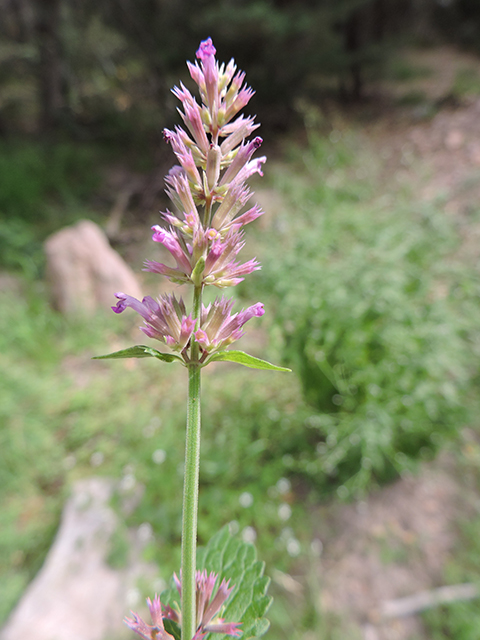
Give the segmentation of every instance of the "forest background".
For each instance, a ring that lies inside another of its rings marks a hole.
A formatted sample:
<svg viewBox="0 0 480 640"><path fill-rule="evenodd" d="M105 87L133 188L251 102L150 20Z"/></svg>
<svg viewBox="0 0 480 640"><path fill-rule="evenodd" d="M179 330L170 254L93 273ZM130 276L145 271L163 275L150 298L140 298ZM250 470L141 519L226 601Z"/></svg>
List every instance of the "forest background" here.
<svg viewBox="0 0 480 640"><path fill-rule="evenodd" d="M426 196L419 182L432 183L420 152L441 128L442 115L472 114L480 94L480 75L476 67L480 45L480 7L475 0L308 0L285 1L169 0L0 0L0 230L2 382L0 491L2 496L0 615L4 621L43 561L57 529L62 506L74 479L95 473L148 486L139 507L124 523L125 529L149 522L154 536L145 554L157 563L165 581L179 563L172 551L179 539L178 491L184 419L180 375L154 370L148 363L129 368L89 362L92 355L129 344L137 331L132 322L99 314L95 321L63 318L49 306L42 241L53 232L86 216L105 228L112 244L139 273L149 248L148 226L165 207L163 176L173 160L161 132L179 121L171 86L188 81L185 64L203 38L213 37L220 61L233 57L256 92L252 103L269 156L268 187L259 196L268 215L250 237L263 269L253 283L238 290L239 303L264 300L268 315L248 339L263 358L262 345L294 370L293 382L226 369L220 381L207 378L201 500L201 544L226 522L255 540L275 579L272 638L336 638L361 632L365 611L348 616L328 605L328 569L337 530L355 511L338 511L382 500L379 486L389 490L440 460L444 483L463 476L459 489L465 507L445 524L455 533L441 566L425 572L423 586L479 580L480 550L474 531L478 516L480 453L476 397L480 346L478 256L467 241L478 225L477 185L479 172L475 154L456 191L437 184ZM434 610L415 627L416 637L467 640L480 621L474 605L461 603ZM423 549L419 536L379 523L370 535L385 566L421 564ZM433 69L422 61L447 47L462 59L450 83L434 96L414 83L431 81ZM457 151L468 144L469 129L457 122L444 134L452 165L445 175L454 174ZM118 532L110 562L123 563L126 535ZM144 277L145 292L159 295L159 283ZM405 180L390 166L397 150ZM378 130L390 132L379 146Z"/></svg>

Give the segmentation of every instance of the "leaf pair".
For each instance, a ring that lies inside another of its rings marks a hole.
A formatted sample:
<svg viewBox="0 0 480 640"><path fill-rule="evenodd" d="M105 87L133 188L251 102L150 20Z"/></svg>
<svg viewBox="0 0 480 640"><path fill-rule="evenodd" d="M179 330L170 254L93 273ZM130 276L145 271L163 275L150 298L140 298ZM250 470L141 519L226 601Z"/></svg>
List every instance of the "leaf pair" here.
<svg viewBox="0 0 480 640"><path fill-rule="evenodd" d="M233 350L216 352L210 357L206 361L202 366L214 361L222 361L235 362L250 368L286 372L290 372L290 369L274 365L264 360L255 357L242 351ZM109 359L153 357L162 361L169 363L177 361L184 363L183 359L179 356L175 354L167 354L150 347L142 345L137 345L106 355L96 356L92 359Z"/></svg>

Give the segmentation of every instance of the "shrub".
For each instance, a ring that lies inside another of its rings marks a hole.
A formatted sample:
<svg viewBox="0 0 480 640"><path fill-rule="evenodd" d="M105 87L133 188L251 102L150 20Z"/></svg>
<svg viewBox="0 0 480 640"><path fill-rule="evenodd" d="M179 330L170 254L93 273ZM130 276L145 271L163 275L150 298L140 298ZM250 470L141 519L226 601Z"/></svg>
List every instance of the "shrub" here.
<svg viewBox="0 0 480 640"><path fill-rule="evenodd" d="M468 394L474 369L472 353L473 324L468 320L478 313L478 286L472 273L456 265L451 256L456 246L456 231L439 209L426 207L407 212L400 204L390 208L377 203L368 208L345 196L344 186L330 174L313 186L289 181L289 214L283 219L264 268L262 288L273 293L276 301L275 322L282 336L285 362L300 376L304 397L313 410L306 425L317 434L315 446L305 435L305 450L312 453L292 466L324 486L329 478L341 496L363 492L372 482L388 480L413 467L414 460L432 455L444 439L452 436L468 418ZM317 176L322 172L317 163Z"/></svg>

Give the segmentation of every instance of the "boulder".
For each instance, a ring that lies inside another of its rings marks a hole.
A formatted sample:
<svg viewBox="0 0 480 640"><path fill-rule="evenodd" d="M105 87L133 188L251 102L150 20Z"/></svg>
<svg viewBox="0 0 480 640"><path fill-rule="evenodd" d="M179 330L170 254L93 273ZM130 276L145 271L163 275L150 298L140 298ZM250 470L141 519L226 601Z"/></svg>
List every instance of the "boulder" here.
<svg viewBox="0 0 480 640"><path fill-rule="evenodd" d="M66 315L75 315L92 316L99 308L107 308L115 303L114 293L120 291L141 299L142 296L139 285L133 272L116 251L109 245L107 237L100 227L90 220L82 220L72 226L65 228L48 237L44 246L47 260L46 275L50 287L52 303L55 308Z"/></svg>
<svg viewBox="0 0 480 640"><path fill-rule="evenodd" d="M135 532L130 532L129 548L124 568L114 568L106 562L112 551L112 537L118 529L118 517L109 505L115 483L102 478L91 478L77 482L63 512L59 530L42 568L29 586L0 633L0 640L15 640L32 636L37 640L100 640L107 638L124 638L132 635L123 623L123 618L131 608L142 609L136 583L141 576L143 583L150 583L154 591L157 568L140 560L142 548L146 541L144 524Z"/></svg>

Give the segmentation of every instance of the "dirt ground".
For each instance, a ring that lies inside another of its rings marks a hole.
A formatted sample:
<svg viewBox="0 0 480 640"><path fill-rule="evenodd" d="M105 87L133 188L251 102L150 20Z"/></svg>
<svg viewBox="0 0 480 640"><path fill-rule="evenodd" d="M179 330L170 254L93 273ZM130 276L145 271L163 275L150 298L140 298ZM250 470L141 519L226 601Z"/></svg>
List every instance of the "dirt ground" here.
<svg viewBox="0 0 480 640"><path fill-rule="evenodd" d="M359 637L365 640L415 640L426 638L420 617L414 615L388 617L385 613L388 602L442 586L443 568L454 550L457 538L457 523L468 516L472 509L472 496L459 479L452 456L442 456L434 463L425 466L418 475L404 478L372 495L365 501L318 510L315 516L317 520L317 534L323 542L323 552L317 567L320 583L320 609L351 620L359 630Z"/></svg>
<svg viewBox="0 0 480 640"><path fill-rule="evenodd" d="M427 640L428 636L418 615L387 618L381 615L386 601L416 594L442 585L442 571L456 545L458 522L467 519L479 497L459 470L459 452L451 452L422 468L418 475L404 478L370 496L365 502L322 508L315 512L316 532L324 547L316 571L320 585L320 610L336 613L340 619L350 620L362 640ZM464 239L463 250L468 258L478 257L480 184L480 95L452 96L452 88L460 73L480 73L480 60L450 49L416 53L415 63L431 69L430 73L414 82L414 89L423 93L425 104L407 109L395 109L366 126L363 133L381 158L384 179L392 184L392 192L406 184L420 201L441 203L447 215L455 216ZM435 109L426 117L428 104ZM411 83L402 90L412 91ZM397 99L403 86L397 86Z"/></svg>

